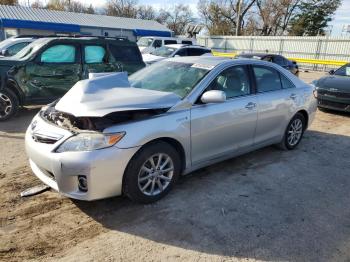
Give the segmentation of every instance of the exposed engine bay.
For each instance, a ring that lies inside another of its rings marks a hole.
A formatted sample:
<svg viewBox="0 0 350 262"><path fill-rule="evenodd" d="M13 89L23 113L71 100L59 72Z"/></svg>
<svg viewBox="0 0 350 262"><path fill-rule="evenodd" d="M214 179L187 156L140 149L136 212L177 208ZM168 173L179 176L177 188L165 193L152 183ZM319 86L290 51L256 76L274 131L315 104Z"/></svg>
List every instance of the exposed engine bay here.
<svg viewBox="0 0 350 262"><path fill-rule="evenodd" d="M55 125L73 132L78 132L82 130L97 131L102 132L104 129L116 124L133 121L145 119L154 116L159 115L166 112L170 108L162 109L146 109L140 110L124 111L114 112L102 117L76 117L70 114L59 111L55 109L54 105L51 104L50 106L40 112L40 116L46 121Z"/></svg>

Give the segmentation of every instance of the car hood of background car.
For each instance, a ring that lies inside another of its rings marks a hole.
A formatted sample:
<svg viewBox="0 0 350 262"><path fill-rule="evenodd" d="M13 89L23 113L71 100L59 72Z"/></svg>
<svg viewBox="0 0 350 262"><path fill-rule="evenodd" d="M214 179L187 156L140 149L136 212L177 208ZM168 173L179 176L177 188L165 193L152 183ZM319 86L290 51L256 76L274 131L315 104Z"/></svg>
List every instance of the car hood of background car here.
<svg viewBox="0 0 350 262"><path fill-rule="evenodd" d="M326 89L335 88L338 90L336 91L350 93L350 77L346 76L342 76L330 75L331 76L326 76L319 79L316 84L318 88Z"/></svg>
<svg viewBox="0 0 350 262"><path fill-rule="evenodd" d="M75 116L76 117L102 117L108 114L120 111L142 110L151 109L163 109L172 107L181 100L181 97L173 93L136 88L131 87L126 73L115 73L109 75L80 81L71 88L58 102L55 106L55 109Z"/></svg>
<svg viewBox="0 0 350 262"><path fill-rule="evenodd" d="M150 62L154 62L159 61L165 59L165 57L157 56L150 54L144 54L143 55L142 54L143 60L145 63Z"/></svg>

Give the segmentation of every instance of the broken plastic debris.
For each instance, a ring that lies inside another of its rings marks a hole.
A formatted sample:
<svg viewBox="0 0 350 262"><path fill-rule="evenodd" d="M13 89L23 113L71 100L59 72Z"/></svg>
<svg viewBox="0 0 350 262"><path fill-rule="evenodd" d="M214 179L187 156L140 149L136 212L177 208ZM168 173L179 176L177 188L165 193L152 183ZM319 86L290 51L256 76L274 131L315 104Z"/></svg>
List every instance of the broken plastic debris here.
<svg viewBox="0 0 350 262"><path fill-rule="evenodd" d="M50 186L44 185L38 185L33 187L32 187L25 190L20 193L21 197L27 197L42 193L52 188L48 187Z"/></svg>

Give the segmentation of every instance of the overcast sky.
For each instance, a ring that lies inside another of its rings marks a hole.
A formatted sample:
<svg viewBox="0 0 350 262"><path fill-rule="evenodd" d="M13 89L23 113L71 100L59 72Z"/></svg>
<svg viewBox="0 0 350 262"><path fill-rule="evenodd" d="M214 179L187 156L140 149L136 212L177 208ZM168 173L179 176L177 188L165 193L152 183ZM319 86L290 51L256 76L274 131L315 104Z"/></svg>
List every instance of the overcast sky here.
<svg viewBox="0 0 350 262"><path fill-rule="evenodd" d="M329 24L333 25L332 34L337 36L341 35L342 29L344 25L350 25L350 0L342 0L342 5L337 11L335 15L334 20ZM150 5L158 9L164 7L178 3L186 4L190 6L196 16L196 7L198 0L139 0L139 4ZM101 7L107 0L78 0L85 4L91 4L96 7ZM29 0L21 0L26 2Z"/></svg>

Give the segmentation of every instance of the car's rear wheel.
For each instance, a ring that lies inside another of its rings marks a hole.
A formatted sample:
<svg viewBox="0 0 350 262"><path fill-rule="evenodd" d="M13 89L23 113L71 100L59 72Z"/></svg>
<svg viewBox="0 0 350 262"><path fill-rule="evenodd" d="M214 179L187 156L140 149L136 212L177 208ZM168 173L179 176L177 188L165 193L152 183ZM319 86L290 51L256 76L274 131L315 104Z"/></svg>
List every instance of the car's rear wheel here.
<svg viewBox="0 0 350 262"><path fill-rule="evenodd" d="M0 121L4 121L12 117L17 113L19 106L19 102L17 96L10 90L6 88L2 90L0 90Z"/></svg>
<svg viewBox="0 0 350 262"><path fill-rule="evenodd" d="M304 117L301 113L297 113L292 119L289 123L286 129L283 139L279 145L281 149L288 150L292 150L297 147L297 146L300 142L303 136L304 132L306 128L306 122Z"/></svg>
<svg viewBox="0 0 350 262"><path fill-rule="evenodd" d="M174 184L176 182L181 170L181 161L179 155L173 147L167 143L161 141L159 142L150 144L141 149L132 159L129 163L124 175L123 190L124 194L128 196L132 200L141 203L152 203L162 198L170 191Z"/></svg>

